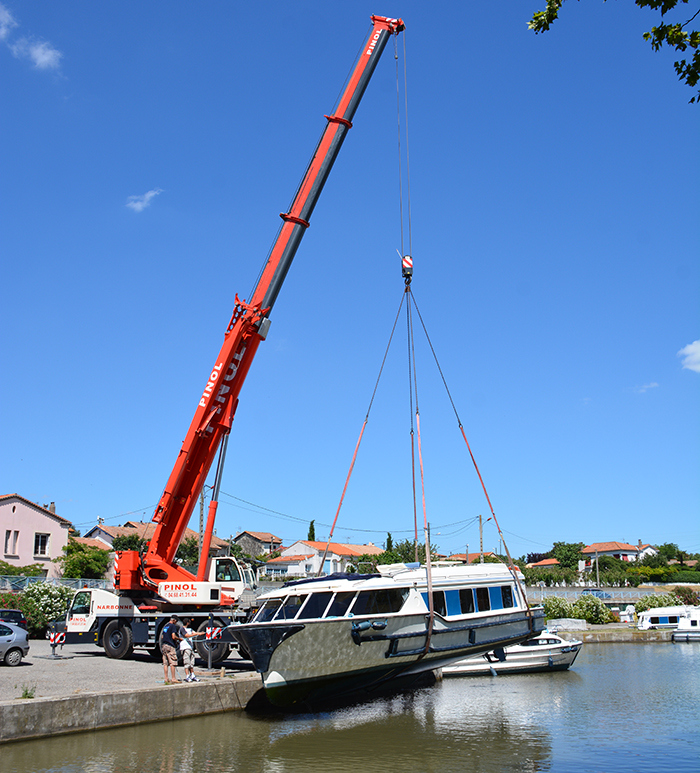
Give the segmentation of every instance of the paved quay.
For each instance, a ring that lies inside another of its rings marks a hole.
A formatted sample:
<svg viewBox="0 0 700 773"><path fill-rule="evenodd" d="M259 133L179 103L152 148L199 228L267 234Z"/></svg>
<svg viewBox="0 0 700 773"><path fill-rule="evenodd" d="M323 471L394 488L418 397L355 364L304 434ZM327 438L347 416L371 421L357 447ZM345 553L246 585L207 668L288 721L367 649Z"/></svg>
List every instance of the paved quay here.
<svg viewBox="0 0 700 773"><path fill-rule="evenodd" d="M194 670L201 682L190 684L165 685L162 664L138 650L131 660L110 660L94 645L69 646L55 651L63 657L53 660L48 640L30 640L30 654L18 667L0 667L0 743L83 731L243 709L261 686L260 676L252 670L251 664L234 657L224 662L223 677L221 667L210 672L200 660ZM177 668L180 679L184 674L183 668Z"/></svg>

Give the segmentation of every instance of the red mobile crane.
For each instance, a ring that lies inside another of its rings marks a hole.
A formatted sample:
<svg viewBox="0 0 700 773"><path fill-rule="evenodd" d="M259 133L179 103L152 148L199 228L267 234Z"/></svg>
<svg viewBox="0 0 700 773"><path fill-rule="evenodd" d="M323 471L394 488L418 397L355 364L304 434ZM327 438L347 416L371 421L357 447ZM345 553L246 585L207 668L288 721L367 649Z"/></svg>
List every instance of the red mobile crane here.
<svg viewBox="0 0 700 773"><path fill-rule="evenodd" d="M269 315L306 229L311 215L348 131L357 108L390 35L399 33L405 26L400 19L372 16L372 29L334 114L326 117L328 122L289 211L281 214L283 223L250 301L240 300L236 294L235 306L222 346L200 399L191 424L153 518L157 525L147 551L142 555L135 551L124 551L119 555L115 584L120 594L135 596L158 595L167 599L175 592L177 598L194 603L218 603L217 589L204 581L227 441L241 389L260 342L266 338L270 322ZM175 555L219 448L221 450L197 577L174 563Z"/></svg>
<svg viewBox="0 0 700 773"><path fill-rule="evenodd" d="M389 38L405 29L401 19L371 16L372 28L333 115L327 116L327 124L288 212L281 214L283 222L249 303L236 296L234 310L220 351L209 376L188 431L153 518L156 527L146 552L128 551L118 552L115 564L115 594L108 591L84 589L75 594L64 621L52 629L60 643L96 642L112 658L129 657L135 645L157 651L159 632L171 613L184 610L201 630L211 624L224 626L235 618L232 607L240 591L233 592L225 586L242 578L238 567L226 569L225 561L235 564L234 558L220 559L208 573L211 581L207 582L208 556L215 518L227 442L242 387L260 342L266 338L270 323L269 316L321 192L348 131L360 101ZM175 556L218 450L219 457L197 577L175 563ZM213 662L221 661L229 654L229 642L195 644L202 658L213 654Z"/></svg>

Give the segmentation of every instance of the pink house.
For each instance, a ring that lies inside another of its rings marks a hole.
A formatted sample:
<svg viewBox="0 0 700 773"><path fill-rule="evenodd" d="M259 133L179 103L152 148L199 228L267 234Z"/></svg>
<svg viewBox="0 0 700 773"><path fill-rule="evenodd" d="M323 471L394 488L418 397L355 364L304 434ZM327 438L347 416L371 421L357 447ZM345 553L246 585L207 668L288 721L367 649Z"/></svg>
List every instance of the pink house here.
<svg viewBox="0 0 700 773"><path fill-rule="evenodd" d="M0 537L3 549L2 560L11 565L20 566L40 564L45 568L47 577L52 578L60 576L59 567L52 561L63 555L62 548L67 545L71 522L55 514L55 505L41 506L32 502L17 494L0 495Z"/></svg>

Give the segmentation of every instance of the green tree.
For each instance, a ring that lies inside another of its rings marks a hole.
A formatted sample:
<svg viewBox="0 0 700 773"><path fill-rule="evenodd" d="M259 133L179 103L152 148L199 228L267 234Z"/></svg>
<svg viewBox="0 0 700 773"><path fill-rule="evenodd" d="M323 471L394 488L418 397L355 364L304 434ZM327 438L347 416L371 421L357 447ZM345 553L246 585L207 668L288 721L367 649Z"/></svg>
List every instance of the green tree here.
<svg viewBox="0 0 700 773"><path fill-rule="evenodd" d="M315 526L315 520L311 520L309 526L307 538L308 541L316 541Z"/></svg>
<svg viewBox="0 0 700 773"><path fill-rule="evenodd" d="M635 4L641 8L647 7L660 12L661 23L643 34L644 39L650 42L653 49L658 52L664 45L682 53L690 49L694 50L693 57L689 62L684 59L675 62L674 67L680 80L692 88L696 86L700 78L700 31L686 29L698 15L698 11L691 15L689 19L672 23L665 23L665 16L676 8L680 13L680 6L688 4L689 0L634 0ZM528 25L536 34L548 31L557 17L564 0L546 0L545 11L536 11ZM700 90L689 100L693 104L700 96Z"/></svg>
<svg viewBox="0 0 700 773"><path fill-rule="evenodd" d="M361 572L365 572L374 571L378 565L382 565L398 563L411 563L415 562L416 545L415 541L406 539L393 545L392 550L386 550L380 554L365 554L358 559L358 563ZM421 564L425 564L425 546L419 542L418 547L418 560ZM437 552L437 546L431 544L431 556Z"/></svg>
<svg viewBox="0 0 700 773"><path fill-rule="evenodd" d="M199 561L199 540L198 536L192 536L184 539L179 546L175 557L180 560L182 564L192 567L198 565Z"/></svg>
<svg viewBox="0 0 700 773"><path fill-rule="evenodd" d="M577 543L555 542L553 546L552 554L559 562L561 566L571 569L578 569L578 561L583 559L582 551L585 546L584 543Z"/></svg>
<svg viewBox="0 0 700 773"><path fill-rule="evenodd" d="M658 554L667 562L675 558L679 550L679 546L675 543L665 543L658 546L657 549Z"/></svg>
<svg viewBox="0 0 700 773"><path fill-rule="evenodd" d="M134 550L140 552L147 550L148 542L137 534L133 533L131 534L115 537L111 546L113 551L125 551Z"/></svg>
<svg viewBox="0 0 700 773"><path fill-rule="evenodd" d="M63 549L64 555L56 559L55 563L59 564L64 578L75 578L98 579L103 578L109 565L109 551L79 543L70 538L68 543Z"/></svg>
<svg viewBox="0 0 700 773"><path fill-rule="evenodd" d="M667 560L664 556L659 553L655 555L653 554L646 554L639 564L641 566L653 568L666 568L668 564Z"/></svg>
<svg viewBox="0 0 700 773"><path fill-rule="evenodd" d="M385 548L386 551L392 551L393 549L393 541L391 533L387 532L387 538Z"/></svg>

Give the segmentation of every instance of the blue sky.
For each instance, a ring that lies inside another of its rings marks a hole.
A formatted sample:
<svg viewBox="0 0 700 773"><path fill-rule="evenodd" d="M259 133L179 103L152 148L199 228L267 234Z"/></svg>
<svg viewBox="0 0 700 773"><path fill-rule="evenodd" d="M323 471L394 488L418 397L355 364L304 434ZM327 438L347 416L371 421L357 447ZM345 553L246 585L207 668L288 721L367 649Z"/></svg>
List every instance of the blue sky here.
<svg viewBox="0 0 700 773"><path fill-rule="evenodd" d="M513 556L548 549L554 540L673 542L700 552L698 165L698 112L689 89L676 80L671 52L653 53L641 35L657 18L628 1L567 3L551 33L535 37L526 22L543 3L418 3L30 2L3 0L0 6L2 279L3 288L0 491L47 503L85 532L100 517L112 525L152 515L219 349L236 294L247 297L346 76L367 33L370 13L402 17L406 23L414 293ZM275 532L289 545L315 520L317 537L328 535L403 288L397 252L400 242L395 61L390 46L377 68L272 315L272 328L250 371L232 433L217 526L220 537L246 530ZM337 541L378 543L411 535L412 517L406 341L400 337L391 350L335 535ZM418 375L428 518L441 552L461 552L478 544L477 516L489 512L438 376L422 340L418 345ZM491 523L485 527L486 549L498 547Z"/></svg>

